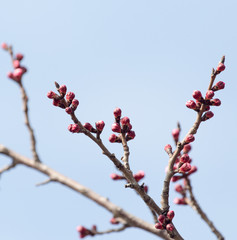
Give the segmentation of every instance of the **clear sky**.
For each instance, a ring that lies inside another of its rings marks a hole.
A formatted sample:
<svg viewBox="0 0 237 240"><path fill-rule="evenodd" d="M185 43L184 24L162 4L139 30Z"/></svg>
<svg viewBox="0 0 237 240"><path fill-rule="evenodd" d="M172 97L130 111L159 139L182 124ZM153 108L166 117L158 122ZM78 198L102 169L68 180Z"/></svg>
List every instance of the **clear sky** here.
<svg viewBox="0 0 237 240"><path fill-rule="evenodd" d="M54 90L54 81L67 85L69 90L74 91L80 102L77 114L82 123L88 121L92 123L102 119L106 124L102 137L109 149L120 158L122 151L121 145L108 143L114 107L121 107L124 116L129 116L137 137L129 144L131 152L131 166L134 172L144 170L146 174L144 181L149 187L149 194L159 203L165 168L168 158L163 149L167 143L172 143L171 132L178 120L182 124L182 138L192 125L197 114L185 107L185 102L191 98L193 90L198 89L205 93L208 86L212 67L216 67L222 55L226 54L226 69L217 79L226 82L226 88L215 95L222 100L222 106L213 109L214 118L202 124L191 153L193 164L197 165L198 171L192 178L194 192L200 204L226 238L230 240L235 239L236 213L236 175L237 164L235 152L236 148L236 122L237 118L236 101L236 82L237 44L236 16L237 2L233 0L188 1L130 0L113 1L109 0L28 1L7 0L0 3L0 41L13 44L15 52L22 52L25 56L23 63L29 70L23 79L29 97L30 117L37 136L37 147L42 161L47 165L89 187L130 212L150 222L152 218L147 208L139 197L129 189L125 189L123 183L110 181L109 175L116 170L112 164L91 141L83 135L73 135L67 131L67 127L71 122L70 118L63 110L54 107L46 95L49 90ZM105 230L111 227L109 222L111 214L87 199L55 183L36 188L34 184L46 180L45 176L19 165L17 168L3 175L0 180L0 238L4 240L53 240L73 240L78 238L75 227L82 224L87 227L96 224L99 230ZM1 106L0 143L26 156L31 157L28 133L24 125L20 94L17 85L6 78L6 73L12 69L9 56L1 50L0 59ZM187 206L175 206L172 201L177 195L172 189L171 194L171 208L176 212L174 222L185 240L216 239L209 229L196 213ZM99 240L158 239L153 236L140 230L129 229L121 233L95 237ZM0 156L0 167L9 162L7 158Z"/></svg>

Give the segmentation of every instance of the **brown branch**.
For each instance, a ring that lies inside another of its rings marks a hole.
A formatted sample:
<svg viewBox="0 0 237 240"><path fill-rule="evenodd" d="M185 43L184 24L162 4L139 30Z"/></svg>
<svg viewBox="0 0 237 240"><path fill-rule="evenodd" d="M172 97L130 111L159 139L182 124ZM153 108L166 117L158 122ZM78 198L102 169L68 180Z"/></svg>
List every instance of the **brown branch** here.
<svg viewBox="0 0 237 240"><path fill-rule="evenodd" d="M129 153L130 155L129 150L129 148L127 144L126 138L125 137L125 133L122 133L121 135L123 148L124 152L124 157L123 155L122 160L124 163L125 168L129 171L130 171L129 160Z"/></svg>
<svg viewBox="0 0 237 240"><path fill-rule="evenodd" d="M123 209L109 201L107 198L101 196L90 189L69 178L54 170L50 168L46 165L42 163L34 161L11 150L0 144L0 153L15 159L17 164L22 164L38 171L46 175L51 179L81 194L109 211L116 217L122 218L129 226L139 228L151 233L162 238L166 240L172 240L165 231L155 229L154 224L150 224L135 216L123 210ZM175 238L178 239L183 239L181 238Z"/></svg>
<svg viewBox="0 0 237 240"><path fill-rule="evenodd" d="M224 238L220 232L217 229L214 225L212 221L210 221L210 220L201 208L194 196L191 184L190 179L186 178L187 185L186 186L187 189L190 195L190 199L186 198L186 200L187 204L191 206L201 217L207 224L215 235L216 235L217 239L222 240L224 240Z"/></svg>
<svg viewBox="0 0 237 240"><path fill-rule="evenodd" d="M11 164L7 165L1 169L0 170L0 175L5 172L13 168L17 165L17 162L13 160L13 162Z"/></svg>
<svg viewBox="0 0 237 240"><path fill-rule="evenodd" d="M129 227L131 226L125 224L125 225L122 226L122 227L115 229L111 229L104 231L99 231L101 232L97 231L95 233L93 232L95 235L100 235L116 232L120 232L124 230Z"/></svg>
<svg viewBox="0 0 237 240"><path fill-rule="evenodd" d="M25 90L23 86L22 82L19 83L20 87L22 96L23 108L25 119L25 123L27 127L30 134L31 146L32 153L33 155L33 159L38 162L40 162L40 160L36 150L36 141L33 129L30 124L28 110L28 98Z"/></svg>
<svg viewBox="0 0 237 240"><path fill-rule="evenodd" d="M193 135L196 134L200 124L202 120L202 114L203 114L205 110L205 106L206 105L202 104L200 110L197 115L197 117L193 125L185 137L182 142L178 142L177 145L176 149L173 154L172 157L170 157L168 165L168 170L166 174L164 182L163 187L161 198L162 211L165 212L169 210L169 188L171 179L174 174L173 167L175 163L176 159L180 153L183 148L185 144L185 139L188 135L193 134ZM208 87L208 91L209 90L211 89L217 74L216 70L212 71L210 83Z"/></svg>

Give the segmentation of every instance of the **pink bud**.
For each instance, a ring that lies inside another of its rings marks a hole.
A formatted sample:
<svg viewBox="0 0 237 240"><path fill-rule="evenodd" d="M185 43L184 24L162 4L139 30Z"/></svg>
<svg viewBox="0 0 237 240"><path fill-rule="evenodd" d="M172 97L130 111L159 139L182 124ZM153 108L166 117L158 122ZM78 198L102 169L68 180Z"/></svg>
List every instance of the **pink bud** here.
<svg viewBox="0 0 237 240"><path fill-rule="evenodd" d="M115 218L111 218L110 223L113 224L119 224L119 221Z"/></svg>
<svg viewBox="0 0 237 240"><path fill-rule="evenodd" d="M162 223L159 222L155 224L155 228L158 229L163 229L163 227Z"/></svg>
<svg viewBox="0 0 237 240"><path fill-rule="evenodd" d="M208 90L206 93L206 99L209 100L213 98L214 94L215 93L211 90Z"/></svg>
<svg viewBox="0 0 237 240"><path fill-rule="evenodd" d="M174 230L174 226L170 223L166 225L166 229L169 231L173 231Z"/></svg>
<svg viewBox="0 0 237 240"><path fill-rule="evenodd" d="M179 184L178 183L175 187L175 191L181 193L181 195L184 191L183 186Z"/></svg>
<svg viewBox="0 0 237 240"><path fill-rule="evenodd" d="M173 219L175 215L174 211L170 210L169 212L168 210L167 216L171 221Z"/></svg>
<svg viewBox="0 0 237 240"><path fill-rule="evenodd" d="M14 76L12 72L10 72L7 74L8 78L9 78L14 80Z"/></svg>
<svg viewBox="0 0 237 240"><path fill-rule="evenodd" d="M167 144L164 148L164 149L168 154L172 153L172 148L170 144Z"/></svg>
<svg viewBox="0 0 237 240"><path fill-rule="evenodd" d="M109 141L112 143L116 142L117 137L118 138L115 134L111 134L109 138Z"/></svg>
<svg viewBox="0 0 237 240"><path fill-rule="evenodd" d="M186 107L190 108L191 109L196 109L196 107L197 107L195 102L192 100L190 100L186 102Z"/></svg>
<svg viewBox="0 0 237 240"><path fill-rule="evenodd" d="M78 104L79 106L79 101L77 99L73 99L72 102L72 106L75 108L77 108Z"/></svg>
<svg viewBox="0 0 237 240"><path fill-rule="evenodd" d="M179 168L179 172L183 173L187 172L191 169L191 165L189 163L185 163Z"/></svg>
<svg viewBox="0 0 237 240"><path fill-rule="evenodd" d="M110 175L110 177L111 179L116 180L124 179L125 178L117 174L113 173Z"/></svg>
<svg viewBox="0 0 237 240"><path fill-rule="evenodd" d="M201 100L202 99L202 95L200 91L199 90L195 90L193 93L193 98L197 100Z"/></svg>
<svg viewBox="0 0 237 240"><path fill-rule="evenodd" d="M189 161L190 159L189 155L187 154L183 154L180 158L180 162L183 163L185 163Z"/></svg>
<svg viewBox="0 0 237 240"><path fill-rule="evenodd" d="M165 221L165 216L163 215L159 215L158 220L160 222L163 224Z"/></svg>
<svg viewBox="0 0 237 240"><path fill-rule="evenodd" d="M13 60L13 66L15 69L20 67L20 61L18 60Z"/></svg>
<svg viewBox="0 0 237 240"><path fill-rule="evenodd" d="M130 122L130 119L127 117L125 117L120 120L122 127L124 126L128 126Z"/></svg>
<svg viewBox="0 0 237 240"><path fill-rule="evenodd" d="M55 106L59 106L61 102L59 99L53 99L53 105Z"/></svg>
<svg viewBox="0 0 237 240"><path fill-rule="evenodd" d="M187 204L184 198L175 198L174 201L175 204L182 205L187 205Z"/></svg>
<svg viewBox="0 0 237 240"><path fill-rule="evenodd" d="M128 141L134 139L136 135L134 131L128 131L126 137L126 141Z"/></svg>
<svg viewBox="0 0 237 240"><path fill-rule="evenodd" d="M185 146L184 144L183 151L184 155L185 154L189 152L191 149L191 145L190 144L186 144Z"/></svg>
<svg viewBox="0 0 237 240"><path fill-rule="evenodd" d="M7 50L8 48L8 46L4 41L1 45L2 49Z"/></svg>
<svg viewBox="0 0 237 240"><path fill-rule="evenodd" d="M212 90L215 91L220 90L225 88L225 83L221 81L217 82L215 86L213 86Z"/></svg>
<svg viewBox="0 0 237 240"><path fill-rule="evenodd" d="M171 179L172 182L175 182L181 179L183 177L181 176L173 176Z"/></svg>
<svg viewBox="0 0 237 240"><path fill-rule="evenodd" d="M104 121L100 120L101 121L96 122L96 127L98 131L102 132L103 129L105 125Z"/></svg>
<svg viewBox="0 0 237 240"><path fill-rule="evenodd" d="M91 131L93 127L92 126L91 124L87 122L88 123L86 123L83 125L84 127L85 128L90 131Z"/></svg>
<svg viewBox="0 0 237 240"><path fill-rule="evenodd" d="M114 112L113 113L115 118L121 117L121 112L122 112L120 108L115 108Z"/></svg>
<svg viewBox="0 0 237 240"><path fill-rule="evenodd" d="M179 129L173 129L172 131L172 135L175 141L177 141L179 137L179 133L180 133Z"/></svg>
<svg viewBox="0 0 237 240"><path fill-rule="evenodd" d="M218 99L212 99L211 101L211 105L214 106L220 106L221 105L221 101Z"/></svg>
<svg viewBox="0 0 237 240"><path fill-rule="evenodd" d="M16 59L20 61L23 59L23 55L21 53L17 53L16 55Z"/></svg>
<svg viewBox="0 0 237 240"><path fill-rule="evenodd" d="M24 72L23 72L22 68L16 68L13 73L14 77L19 78L21 78Z"/></svg>
<svg viewBox="0 0 237 240"><path fill-rule="evenodd" d="M68 92L66 95L66 99L67 101L71 101L75 98L75 94L72 92Z"/></svg>
<svg viewBox="0 0 237 240"><path fill-rule="evenodd" d="M128 127L130 131L132 128L132 126L129 122Z"/></svg>
<svg viewBox="0 0 237 240"><path fill-rule="evenodd" d="M71 114L73 111L71 107L68 107L65 109L66 113Z"/></svg>
<svg viewBox="0 0 237 240"><path fill-rule="evenodd" d="M22 65L21 68L24 74L25 73L27 72L27 68L23 67Z"/></svg>
<svg viewBox="0 0 237 240"><path fill-rule="evenodd" d="M144 187L144 190L147 194L148 190L148 186L146 184Z"/></svg>
<svg viewBox="0 0 237 240"><path fill-rule="evenodd" d="M225 70L225 65L223 63L219 63L219 65L217 67L216 71L221 72Z"/></svg>
<svg viewBox="0 0 237 240"><path fill-rule="evenodd" d="M73 124L72 128L72 132L75 133L79 133L80 129L80 126L77 124Z"/></svg>
<svg viewBox="0 0 237 240"><path fill-rule="evenodd" d="M137 182L141 180L143 177L144 179L145 174L144 171L139 171L139 172L133 175L133 176Z"/></svg>
<svg viewBox="0 0 237 240"><path fill-rule="evenodd" d="M47 97L51 99L54 99L57 95L55 92L51 91L50 90L47 94Z"/></svg>
<svg viewBox="0 0 237 240"><path fill-rule="evenodd" d="M113 123L112 126L112 131L114 132L121 133L121 128L119 123Z"/></svg>
<svg viewBox="0 0 237 240"><path fill-rule="evenodd" d="M197 171L197 167L196 166L192 166L189 172L188 173L189 175Z"/></svg>
<svg viewBox="0 0 237 240"><path fill-rule="evenodd" d="M189 135L185 138L185 142L186 144L189 143L193 142L195 139L194 135L191 134Z"/></svg>
<svg viewBox="0 0 237 240"><path fill-rule="evenodd" d="M210 111L206 112L202 117L202 121L205 121L213 117L214 115L214 113Z"/></svg>
<svg viewBox="0 0 237 240"><path fill-rule="evenodd" d="M58 90L59 90L59 92L63 95L65 95L67 91L67 89L66 85L61 85ZM72 99L76 96L74 94L74 97Z"/></svg>

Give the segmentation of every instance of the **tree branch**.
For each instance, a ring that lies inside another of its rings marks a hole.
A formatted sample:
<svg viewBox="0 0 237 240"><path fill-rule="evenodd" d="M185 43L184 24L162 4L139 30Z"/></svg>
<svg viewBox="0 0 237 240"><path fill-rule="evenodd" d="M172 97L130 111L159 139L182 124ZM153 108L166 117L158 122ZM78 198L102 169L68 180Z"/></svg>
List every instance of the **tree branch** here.
<svg viewBox="0 0 237 240"><path fill-rule="evenodd" d="M34 169L46 175L51 179L52 179L56 182L60 183L90 199L96 203L109 211L116 217L122 218L129 226L139 228L151 233L162 238L166 240L172 240L165 231L155 229L154 224L150 224L135 216L123 210L123 209L109 201L107 198L101 196L90 189L69 178L50 168L46 165L39 162L34 161L11 150L0 144L0 153L15 159L17 164L22 164L29 167ZM181 237L176 239L182 239Z"/></svg>

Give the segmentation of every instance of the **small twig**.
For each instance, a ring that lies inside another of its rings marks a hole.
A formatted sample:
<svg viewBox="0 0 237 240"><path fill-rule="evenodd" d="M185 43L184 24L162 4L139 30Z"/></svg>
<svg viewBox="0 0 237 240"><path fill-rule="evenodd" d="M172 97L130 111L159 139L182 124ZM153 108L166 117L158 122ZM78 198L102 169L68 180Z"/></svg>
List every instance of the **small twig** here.
<svg viewBox="0 0 237 240"><path fill-rule="evenodd" d="M55 181L51 178L48 179L42 182L36 184L36 186L41 186L49 183Z"/></svg>
<svg viewBox="0 0 237 240"><path fill-rule="evenodd" d="M17 165L17 162L13 159L12 163L8 165L7 165L1 169L0 170L0 175L4 172L5 172L13 168Z"/></svg>
<svg viewBox="0 0 237 240"><path fill-rule="evenodd" d="M224 238L220 232L217 229L204 212L201 208L194 196L192 189L192 188L191 184L190 179L186 178L187 185L187 189L190 195L190 199L186 198L186 200L187 204L191 206L201 217L207 224L210 228L212 231L216 236L218 240L224 240Z"/></svg>
<svg viewBox="0 0 237 240"><path fill-rule="evenodd" d="M129 153L130 155L129 150L129 148L127 144L126 138L125 137L125 133L122 133L121 135L123 148L124 150L124 157L123 155L122 160L124 163L125 168L130 171L129 160Z"/></svg>
<svg viewBox="0 0 237 240"><path fill-rule="evenodd" d="M30 124L28 110L28 98L25 90L23 86L22 82L19 83L20 87L22 96L23 108L24 113L25 117L25 123L27 127L30 134L31 144L31 148L33 156L33 159L38 162L40 162L40 160L36 150L36 141L35 137L34 132Z"/></svg>
<svg viewBox="0 0 237 240"><path fill-rule="evenodd" d="M115 229L111 229L104 231L97 232L97 231L93 234L98 235L99 235L111 233L116 232L120 232L124 230L129 227L131 226L125 224L125 225L122 226L122 227Z"/></svg>

